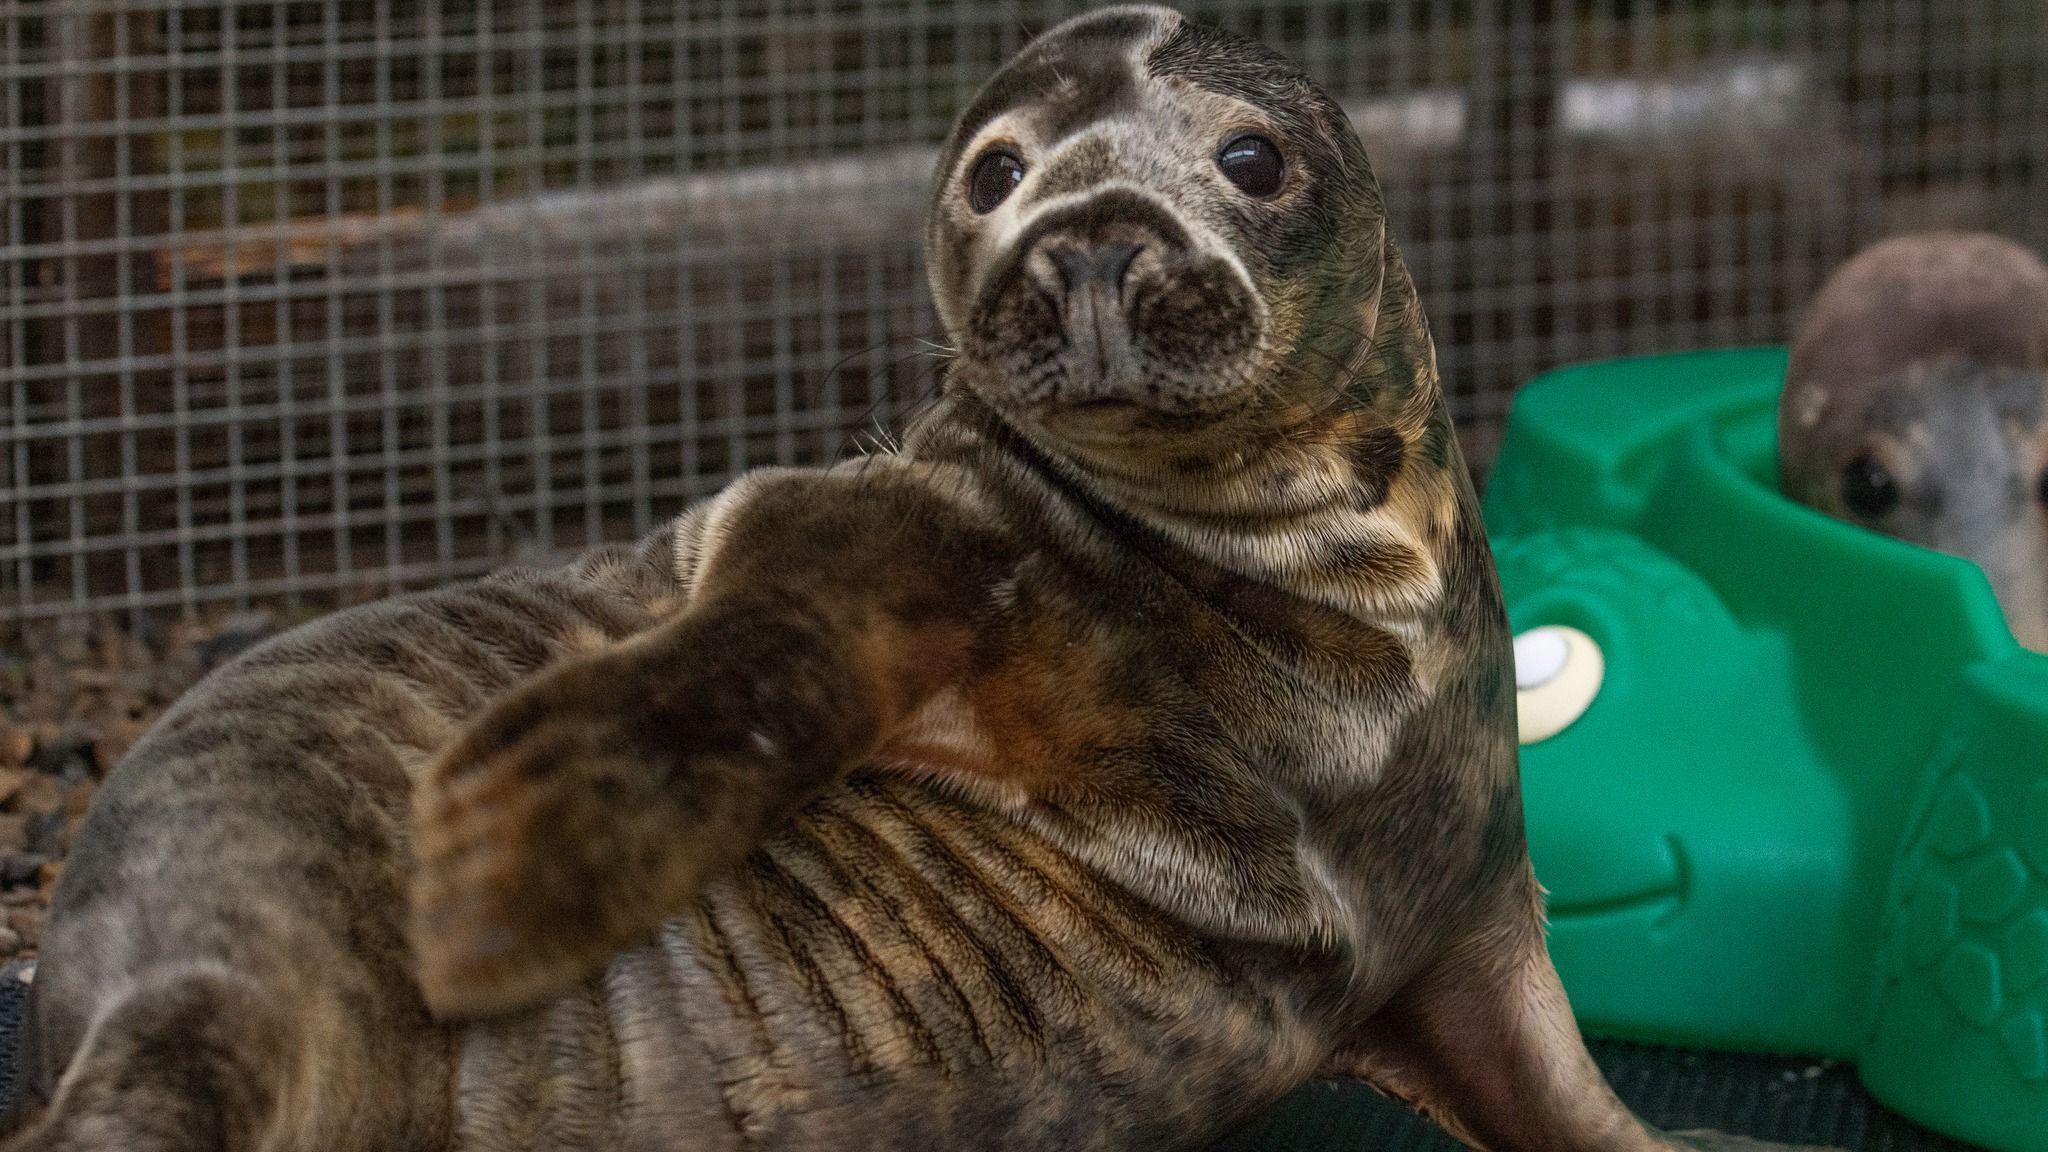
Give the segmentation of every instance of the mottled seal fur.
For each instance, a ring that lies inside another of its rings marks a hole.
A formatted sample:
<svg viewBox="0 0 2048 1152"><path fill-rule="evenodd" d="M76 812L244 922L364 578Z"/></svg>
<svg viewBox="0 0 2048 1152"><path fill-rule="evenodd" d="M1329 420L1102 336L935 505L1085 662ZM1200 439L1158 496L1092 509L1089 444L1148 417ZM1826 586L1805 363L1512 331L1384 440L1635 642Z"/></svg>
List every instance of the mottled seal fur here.
<svg viewBox="0 0 2048 1152"><path fill-rule="evenodd" d="M1427 330L1359 141L1335 105L1282 58L1162 9L1122 7L1057 27L1002 70L964 113L935 175L930 216L931 286L957 351L942 399L893 452L822 470L757 471L641 544L341 613L254 649L183 699L102 788L61 883L34 992L30 1103L11 1149L1149 1149L1197 1147L1312 1076L1364 1076L1490 1149L1626 1150L1672 1146L1625 1111L1588 1058L1547 955L1519 806L1508 630L1472 490L1447 419Z"/></svg>
<svg viewBox="0 0 2048 1152"><path fill-rule="evenodd" d="M1835 272L1812 304L1794 340L1781 407L1781 470L1786 493L1820 510L1906 540L1969 559L1984 570L2019 640L2033 649L2048 651L2048 266L2032 250L1995 235L1944 232L1897 236L1868 247Z"/></svg>

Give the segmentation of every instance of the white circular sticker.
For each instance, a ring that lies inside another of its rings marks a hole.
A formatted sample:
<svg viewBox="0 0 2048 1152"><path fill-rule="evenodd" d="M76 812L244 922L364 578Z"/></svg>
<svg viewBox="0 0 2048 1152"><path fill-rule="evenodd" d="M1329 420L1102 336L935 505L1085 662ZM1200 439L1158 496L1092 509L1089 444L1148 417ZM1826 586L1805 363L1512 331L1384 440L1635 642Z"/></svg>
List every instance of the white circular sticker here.
<svg viewBox="0 0 2048 1152"><path fill-rule="evenodd" d="M1557 735L1584 714L1598 694L1604 677L1604 655L1587 633L1565 626L1545 624L1516 636L1514 645L1519 741L1526 746Z"/></svg>
<svg viewBox="0 0 2048 1152"><path fill-rule="evenodd" d="M1570 651L1568 642L1560 629L1553 627L1539 627L1517 636L1513 642L1517 690L1524 691L1537 688L1554 680L1564 671Z"/></svg>

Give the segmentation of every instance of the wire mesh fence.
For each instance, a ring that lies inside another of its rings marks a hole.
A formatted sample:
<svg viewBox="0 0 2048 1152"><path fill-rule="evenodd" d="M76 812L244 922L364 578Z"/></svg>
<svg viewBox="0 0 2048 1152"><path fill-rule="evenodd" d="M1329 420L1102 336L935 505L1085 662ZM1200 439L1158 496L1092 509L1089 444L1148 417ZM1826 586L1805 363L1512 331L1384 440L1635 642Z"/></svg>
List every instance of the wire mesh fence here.
<svg viewBox="0 0 2048 1152"><path fill-rule="evenodd" d="M748 466L834 457L901 422L937 380L917 242L932 150L964 95L1032 34L1080 4L930 0L310 0L303 2L0 0L0 622L111 611L141 616L262 600L311 609L639 532ZM2048 237L2048 16L2039 0L1331 0L1187 5L1295 55L1348 106L1387 185L1396 227L1427 297L1447 386L1476 464L1485 466L1514 386L1539 369L1586 357L1776 339L1831 265L1878 234L1933 225L1995 228L2039 244Z"/></svg>

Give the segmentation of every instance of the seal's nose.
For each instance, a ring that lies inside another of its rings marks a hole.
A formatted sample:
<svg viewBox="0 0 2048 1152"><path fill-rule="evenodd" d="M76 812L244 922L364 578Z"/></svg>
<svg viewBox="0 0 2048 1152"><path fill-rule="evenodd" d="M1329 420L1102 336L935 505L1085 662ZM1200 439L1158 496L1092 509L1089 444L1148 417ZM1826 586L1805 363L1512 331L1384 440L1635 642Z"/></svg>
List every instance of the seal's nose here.
<svg viewBox="0 0 2048 1152"><path fill-rule="evenodd" d="M1112 243L1087 248L1062 244L1048 245L1044 252L1056 270L1065 290L1070 294L1092 283L1100 283L1114 294L1120 290L1124 280L1143 245L1128 243Z"/></svg>

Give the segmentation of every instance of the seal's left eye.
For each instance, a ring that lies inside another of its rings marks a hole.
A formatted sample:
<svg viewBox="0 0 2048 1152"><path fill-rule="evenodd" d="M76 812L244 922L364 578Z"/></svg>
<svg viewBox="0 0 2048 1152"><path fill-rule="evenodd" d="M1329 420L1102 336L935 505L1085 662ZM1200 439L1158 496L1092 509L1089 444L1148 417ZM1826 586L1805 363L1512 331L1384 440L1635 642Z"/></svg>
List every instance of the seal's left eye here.
<svg viewBox="0 0 2048 1152"><path fill-rule="evenodd" d="M1285 166L1277 147L1271 140L1259 134L1245 134L1234 138L1222 148L1217 158L1218 167L1231 182L1248 195L1261 198L1273 196L1281 190L1285 179Z"/></svg>
<svg viewBox="0 0 2048 1152"><path fill-rule="evenodd" d="M975 164L969 176L968 197L970 206L975 213L984 214L991 211L1006 199L1023 179L1025 172L1022 160L1008 152L997 150L983 155Z"/></svg>

